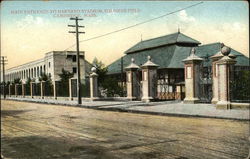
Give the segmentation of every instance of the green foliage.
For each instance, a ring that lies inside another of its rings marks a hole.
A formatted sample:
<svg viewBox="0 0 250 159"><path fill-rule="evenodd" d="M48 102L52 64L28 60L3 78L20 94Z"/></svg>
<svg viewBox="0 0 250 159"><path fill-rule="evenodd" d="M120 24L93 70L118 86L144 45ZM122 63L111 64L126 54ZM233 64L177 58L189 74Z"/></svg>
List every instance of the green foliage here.
<svg viewBox="0 0 250 159"><path fill-rule="evenodd" d="M16 78L16 80L15 78L13 83L16 84L21 84L21 79L20 78Z"/></svg>
<svg viewBox="0 0 250 159"><path fill-rule="evenodd" d="M7 81L6 85L9 86L11 82L9 81Z"/></svg>
<svg viewBox="0 0 250 159"><path fill-rule="evenodd" d="M108 77L107 74L108 71L106 66L102 62L97 60L97 58L95 58L92 63L92 64L96 69L97 70L96 72L98 75L98 86L102 87L108 97L112 97L118 95L118 96L122 96L123 92L123 88L117 83L119 82L116 78Z"/></svg>
<svg viewBox="0 0 250 159"><path fill-rule="evenodd" d="M69 79L73 77L74 75L74 73L72 73L63 69L62 68L62 72L63 73L59 74L60 78L60 84L57 88L58 96L69 96Z"/></svg>
<svg viewBox="0 0 250 159"><path fill-rule="evenodd" d="M30 83L32 82L31 78L28 78L25 84L27 85L25 85L26 87L25 92L26 90L25 94L27 95L30 95Z"/></svg>
<svg viewBox="0 0 250 159"><path fill-rule="evenodd" d="M51 76L44 73L43 72L40 78L39 76L39 80L40 82L43 81L51 81Z"/></svg>
<svg viewBox="0 0 250 159"><path fill-rule="evenodd" d="M123 89L118 83L119 81L115 78L110 77L106 77L102 83L102 87L107 91L106 93L108 97L121 96L123 95Z"/></svg>
<svg viewBox="0 0 250 159"><path fill-rule="evenodd" d="M59 74L60 80L62 83L68 82L68 80L74 76L74 73L72 73L63 69L62 68L62 72L63 73Z"/></svg>
<svg viewBox="0 0 250 159"><path fill-rule="evenodd" d="M105 78L108 71L107 72L107 68L104 63L103 63L96 58L95 57L92 63L93 67L97 68L96 69L96 73L98 74L98 85L101 86L102 86L103 83Z"/></svg>
<svg viewBox="0 0 250 159"><path fill-rule="evenodd" d="M28 84L29 86L32 81L31 78L28 78L26 82L27 86Z"/></svg>

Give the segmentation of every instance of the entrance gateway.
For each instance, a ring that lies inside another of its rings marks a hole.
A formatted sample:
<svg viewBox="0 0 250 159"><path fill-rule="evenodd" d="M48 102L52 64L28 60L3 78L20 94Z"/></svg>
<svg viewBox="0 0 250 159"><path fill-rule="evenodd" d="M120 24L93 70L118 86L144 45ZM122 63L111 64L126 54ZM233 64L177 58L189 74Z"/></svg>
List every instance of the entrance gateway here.
<svg viewBox="0 0 250 159"><path fill-rule="evenodd" d="M213 82L212 77L213 76L211 64L209 62L208 56L209 55L205 56L203 62L201 63L200 72L199 89L199 98L201 103L211 103L213 95L213 90L212 86Z"/></svg>

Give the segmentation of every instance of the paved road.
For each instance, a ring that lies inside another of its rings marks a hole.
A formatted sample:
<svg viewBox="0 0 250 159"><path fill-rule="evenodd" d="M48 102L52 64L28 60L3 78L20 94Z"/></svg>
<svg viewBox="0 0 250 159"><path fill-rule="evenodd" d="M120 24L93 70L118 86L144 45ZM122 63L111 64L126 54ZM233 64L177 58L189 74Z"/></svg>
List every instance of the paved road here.
<svg viewBox="0 0 250 159"><path fill-rule="evenodd" d="M197 158L204 159L244 159L248 154L248 144L247 140L249 131L248 121L239 121L216 119L171 117L136 114L95 110L75 107L71 107L11 101L2 101L1 115L1 130L2 134L1 139L1 146L2 154L7 158L43 158L41 159L49 158L102 159L150 159L154 158L161 159L193 159Z"/></svg>

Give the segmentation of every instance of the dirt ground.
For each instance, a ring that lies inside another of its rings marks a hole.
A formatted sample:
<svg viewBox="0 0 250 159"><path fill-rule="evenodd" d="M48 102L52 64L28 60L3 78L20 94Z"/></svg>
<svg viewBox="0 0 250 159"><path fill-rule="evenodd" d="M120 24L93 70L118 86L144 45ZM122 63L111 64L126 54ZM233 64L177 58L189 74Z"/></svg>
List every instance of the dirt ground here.
<svg viewBox="0 0 250 159"><path fill-rule="evenodd" d="M196 118L173 117L149 115L104 111L73 107L22 102L10 101L2 101L1 114L1 151L3 156L7 158L43 159L50 158L79 159L151 159L155 158L160 159L194 159L198 158L203 159L243 159L248 155L249 149L248 135L249 135L249 121L240 121L216 119Z"/></svg>

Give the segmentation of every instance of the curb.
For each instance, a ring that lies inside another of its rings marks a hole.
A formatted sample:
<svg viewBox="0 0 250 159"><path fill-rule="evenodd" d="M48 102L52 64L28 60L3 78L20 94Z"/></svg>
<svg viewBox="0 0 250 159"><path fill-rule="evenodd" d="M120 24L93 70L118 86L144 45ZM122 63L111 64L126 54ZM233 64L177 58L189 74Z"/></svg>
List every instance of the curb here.
<svg viewBox="0 0 250 159"><path fill-rule="evenodd" d="M166 113L160 112L152 112L140 110L136 110L117 108L103 108L103 106L107 106L108 105L92 106L82 105L76 104L58 103L49 102L43 101L33 101L29 100L7 99L3 99L6 100L15 101L32 103L45 104L55 105L60 106L60 105L64 106L68 106L75 107L91 109L96 110L108 111L123 112L127 113L144 114L151 115L170 116L174 117L197 118L201 118L220 119L228 120L245 121L250 121L250 119L231 118L227 117L211 116L201 115L183 114ZM151 104L147 103L144 103L146 104L138 104L142 106L147 106ZM125 103L120 103L122 104L113 104L112 106L118 105L122 105Z"/></svg>

